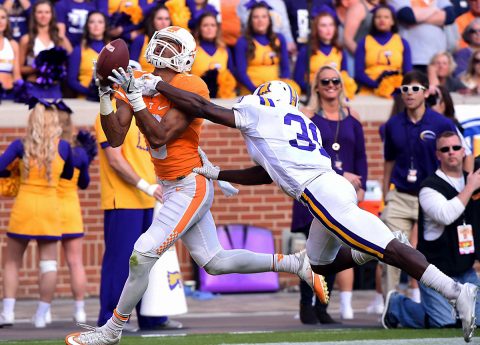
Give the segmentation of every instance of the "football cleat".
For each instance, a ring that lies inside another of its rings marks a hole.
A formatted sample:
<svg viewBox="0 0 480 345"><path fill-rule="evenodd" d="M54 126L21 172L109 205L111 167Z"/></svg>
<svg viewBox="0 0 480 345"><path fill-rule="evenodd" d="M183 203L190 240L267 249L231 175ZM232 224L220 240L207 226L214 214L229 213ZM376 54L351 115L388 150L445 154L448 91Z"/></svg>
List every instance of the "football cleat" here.
<svg viewBox="0 0 480 345"><path fill-rule="evenodd" d="M465 342L470 342L473 336L476 325L475 309L476 305L477 294L479 289L476 285L470 283L466 283L462 286L460 294L455 302L455 308L457 311L460 319L461 319Z"/></svg>
<svg viewBox="0 0 480 345"><path fill-rule="evenodd" d="M89 330L86 332L80 332L72 333L66 336L65 341L66 345L114 345L119 343L121 338L121 332L117 335L112 334L104 327L95 327L84 324L78 324L82 327Z"/></svg>
<svg viewBox="0 0 480 345"><path fill-rule="evenodd" d="M329 300L329 296L328 289L327 285L323 276L316 273L312 271L310 263L308 257L306 253L306 249L294 254L298 258L300 262L299 270L297 271L297 275L309 285L312 289L319 300L323 304L328 304Z"/></svg>

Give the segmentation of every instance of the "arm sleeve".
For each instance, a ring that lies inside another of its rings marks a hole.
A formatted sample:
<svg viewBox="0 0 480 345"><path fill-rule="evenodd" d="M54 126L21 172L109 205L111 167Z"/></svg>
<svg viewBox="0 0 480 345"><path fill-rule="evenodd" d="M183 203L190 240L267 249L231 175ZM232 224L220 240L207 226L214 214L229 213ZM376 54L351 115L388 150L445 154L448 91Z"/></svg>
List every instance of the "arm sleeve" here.
<svg viewBox="0 0 480 345"><path fill-rule="evenodd" d="M0 157L0 171L5 170L8 166L11 163L17 158L21 158L23 155L23 151L24 151L22 142L20 139L16 139L11 143L10 144L5 151Z"/></svg>
<svg viewBox="0 0 480 345"><path fill-rule="evenodd" d="M64 140L60 140L58 148L60 156L64 159L64 165L63 170L61 176L61 178L69 180L73 177L74 167L73 161L73 157L70 144Z"/></svg>
<svg viewBox="0 0 480 345"><path fill-rule="evenodd" d="M138 62L139 60L145 37L145 35L138 35L134 40L131 45L130 48L130 59Z"/></svg>
<svg viewBox="0 0 480 345"><path fill-rule="evenodd" d="M410 25L417 24L417 22L413 11L412 8L408 7L404 7L398 10L397 11L397 17L400 22Z"/></svg>
<svg viewBox="0 0 480 345"><path fill-rule="evenodd" d="M367 87L374 88L378 87L378 83L367 76L365 72L365 58L366 54L365 47L365 39L363 39L358 42L356 53L355 51L355 78L358 83Z"/></svg>
<svg viewBox="0 0 480 345"><path fill-rule="evenodd" d="M450 5L443 8L446 14L445 23L443 24L447 25L452 24L454 23L456 18L455 11L454 7Z"/></svg>
<svg viewBox="0 0 480 345"><path fill-rule="evenodd" d="M307 88L307 84L305 80L305 76L307 65L308 53L308 49L307 45L302 45L298 53L294 71L293 79L300 87L305 92Z"/></svg>
<svg viewBox="0 0 480 345"><path fill-rule="evenodd" d="M396 158L396 154L395 150L391 137L390 131L391 131L389 123L387 122L385 126L384 148L384 157L386 161L394 161Z"/></svg>
<svg viewBox="0 0 480 345"><path fill-rule="evenodd" d="M72 89L78 93L85 95L89 94L89 89L80 84L79 79L79 73L81 57L81 46L76 46L73 51L69 57L68 72L68 84Z"/></svg>
<svg viewBox="0 0 480 345"><path fill-rule="evenodd" d="M67 12L65 7L63 3L61 2L59 2L55 4L55 12L56 18L58 23L67 24Z"/></svg>
<svg viewBox="0 0 480 345"><path fill-rule="evenodd" d="M444 225L448 225L452 223L461 216L465 209L465 207L458 197L447 200L442 194L431 188L425 187L420 190L419 197L419 202L424 212L432 218L437 223Z"/></svg>
<svg viewBox="0 0 480 345"><path fill-rule="evenodd" d="M76 153L76 157L79 161L79 178L77 184L80 189L85 189L88 187L90 180L89 171L89 167L88 158L84 149L80 147L75 147Z"/></svg>
<svg viewBox="0 0 480 345"><path fill-rule="evenodd" d="M347 71L348 73L347 56L348 52L346 51L348 50L344 49L342 51L342 57L341 62L340 71Z"/></svg>
<svg viewBox="0 0 480 345"><path fill-rule="evenodd" d="M280 41L281 56L280 57L280 77L283 78L290 78L290 74L289 59L286 41L284 36L281 34L277 34Z"/></svg>
<svg viewBox="0 0 480 345"><path fill-rule="evenodd" d="M234 61L231 50L227 48L227 53L228 57L227 66L228 70L235 76L236 74L236 70L235 66Z"/></svg>
<svg viewBox="0 0 480 345"><path fill-rule="evenodd" d="M406 73L411 71L412 69L411 52L410 47L408 43L405 39L402 38L402 42L404 47L403 55L402 74L405 75Z"/></svg>
<svg viewBox="0 0 480 345"><path fill-rule="evenodd" d="M354 129L355 133L355 169L354 173L362 177L362 189L366 190L366 183L368 176L368 170L366 153L365 142L364 134L362 126L360 122L356 121L355 123L356 125Z"/></svg>
<svg viewBox="0 0 480 345"><path fill-rule="evenodd" d="M237 70L237 77L238 81L244 85L248 89L252 92L256 89L256 87L249 78L247 74L247 42L244 37L240 37L237 42L235 46L235 59Z"/></svg>

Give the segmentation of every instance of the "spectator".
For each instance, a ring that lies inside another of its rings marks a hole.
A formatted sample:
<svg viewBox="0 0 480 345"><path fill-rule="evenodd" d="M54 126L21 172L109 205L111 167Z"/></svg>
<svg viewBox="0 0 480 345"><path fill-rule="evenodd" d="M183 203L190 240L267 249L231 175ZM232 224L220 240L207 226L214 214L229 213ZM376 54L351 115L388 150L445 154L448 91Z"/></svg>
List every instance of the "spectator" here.
<svg viewBox="0 0 480 345"><path fill-rule="evenodd" d="M88 14L81 44L75 47L69 58L68 73L68 83L71 89L77 93L81 97L85 97L90 100L98 101L98 92L93 79L93 70L92 61L97 60L100 52L105 45L110 41L107 32L107 17L102 13L98 11L93 11Z"/></svg>
<svg viewBox="0 0 480 345"><path fill-rule="evenodd" d="M447 50L447 37L444 29L445 25L452 24L455 19L455 11L449 0L442 0L426 2L418 1L411 2L408 0L390 0L389 4L393 6L397 12L397 18L400 24L400 34L409 43L411 51L413 68L421 71L427 74L427 66L434 54Z"/></svg>
<svg viewBox="0 0 480 345"><path fill-rule="evenodd" d="M480 17L480 0L468 0L469 10L457 18L456 18L455 22L457 26L459 33L463 33L468 25L476 18ZM459 43L459 48L464 48L468 46L467 42L465 40L463 36Z"/></svg>
<svg viewBox="0 0 480 345"><path fill-rule="evenodd" d="M309 38L309 29L310 22L309 18L314 16L310 14L307 4L307 0L284 0L285 3L289 19L292 35L294 40L299 44L304 44L308 42ZM318 8L324 5L328 6L334 10L333 1L329 0L313 0L311 3L311 8Z"/></svg>
<svg viewBox="0 0 480 345"><path fill-rule="evenodd" d="M462 134L464 130L463 128L455 116L455 110L452 98L446 87L440 85L435 88L435 93L431 94L427 99L427 104L435 111L445 116L453 121L456 127L456 134L460 137L465 153L465 157L463 167L464 171L470 172L473 170L474 160L473 154L471 149Z"/></svg>
<svg viewBox="0 0 480 345"><path fill-rule="evenodd" d="M100 169L101 207L104 211L104 232L105 250L102 263L100 295L100 308L97 326L103 326L111 317L120 297L124 285L129 273L129 260L135 243L142 233L148 229L152 222L155 199L162 201L162 189L159 185L155 185L155 175L143 134L139 130L133 119L123 144L118 147L111 147L108 142L101 126L101 115L98 115L95 124L96 135L100 148L99 159ZM181 328L183 324L165 317L146 317L140 314L141 301L136 307L140 329L150 329ZM139 188L146 185L150 188ZM129 329L136 329L133 325Z"/></svg>
<svg viewBox="0 0 480 345"><path fill-rule="evenodd" d="M262 4L268 8L273 27L273 32L281 34L284 38L286 42L288 52L293 55L296 55L296 45L291 32L290 24L286 6L283 0L240 0L237 8L237 12L245 32L248 27L249 11L257 4Z"/></svg>
<svg viewBox="0 0 480 345"><path fill-rule="evenodd" d="M438 163L435 154L435 138L445 131L455 131L455 124L449 119L427 107L425 100L429 86L428 79L423 73L415 70L404 74L401 89L401 96L406 110L393 116L385 124L384 155L385 161L384 165L383 192L385 203L382 219L389 228L402 231L409 239L411 231L418 219L418 191L423 180L435 171ZM392 266L387 265L384 269L386 272L383 291L385 293L396 288L399 281L400 271ZM412 294L417 294L418 290Z"/></svg>
<svg viewBox="0 0 480 345"><path fill-rule="evenodd" d="M373 93L378 96L390 98L392 94L401 84L403 74L407 73L412 69L410 47L406 40L400 37L394 11L390 6L384 5L379 5L373 11L373 21L368 35L363 39L358 42L357 48L355 54L355 76L356 80L361 86L361 93Z"/></svg>
<svg viewBox="0 0 480 345"><path fill-rule="evenodd" d="M18 43L12 38L8 16L6 9L0 5L0 43L1 48L0 51L0 100L3 98L11 98L14 84L18 84L21 80L19 61L19 50Z"/></svg>
<svg viewBox="0 0 480 345"><path fill-rule="evenodd" d="M109 34L112 39L122 38L128 42L132 41L140 34L141 24L143 20L143 16L142 9L139 5L139 0L131 0L127 1L121 0L109 0L107 1L101 1L97 9L109 16L109 23L110 25Z"/></svg>
<svg viewBox="0 0 480 345"><path fill-rule="evenodd" d="M242 84L241 91L241 95L252 93L258 86L267 81L290 77L288 53L284 36L273 31L273 27L272 20L269 14L271 7L264 2L254 3L251 5L246 30L244 36L240 37L235 47L235 61L237 69L237 80Z"/></svg>
<svg viewBox="0 0 480 345"><path fill-rule="evenodd" d="M46 328L46 315L49 310L55 291L57 272L57 244L62 235L60 225L59 202L56 191L60 178L71 179L73 174L72 155L70 145L65 141L60 139L61 129L55 107L45 102L41 103L36 100L31 104L35 108L30 112L25 138L14 140L0 157L0 170L6 169L15 159L19 159L20 174L21 178L20 187L12 208L7 233L6 257L4 262L3 279L4 289L3 312L0 316L0 326L11 325L15 322L14 312L15 300L19 283L19 272L24 254L30 239L36 240L39 248L39 287L40 299L37 310L32 320L36 328Z"/></svg>
<svg viewBox="0 0 480 345"><path fill-rule="evenodd" d="M468 174L462 171L462 161L465 153L461 145L461 141L455 132L444 132L436 139L436 156L440 162L440 167L422 183L419 198L420 207L419 222L419 238L418 249L434 265L460 283L470 282L476 285L480 284L480 281L473 266L478 254L480 223L479 213L480 201L471 197L480 187L480 170ZM411 328L435 328L455 326L456 322L454 309L449 301L436 292L420 284L421 297L422 303L416 303L393 291L388 294L386 305L386 311L381 320L385 328L395 328L399 326ZM476 301L476 323L480 325L480 301Z"/></svg>
<svg viewBox="0 0 480 345"><path fill-rule="evenodd" d="M444 85L449 92L467 92L467 86L458 78L453 76L453 73L456 67L456 65L451 54L447 52L442 52L434 55L432 58L428 67L428 71L429 81L431 89L439 85Z"/></svg>
<svg viewBox="0 0 480 345"><path fill-rule="evenodd" d="M199 76L206 82L210 92L210 97L215 98L225 98L230 99L235 97L236 81L232 73L234 69L232 57L224 42L221 41L220 27L216 18L216 14L206 11L197 20L197 27L194 33L194 36L197 43L197 53L192 68L191 73Z"/></svg>
<svg viewBox="0 0 480 345"><path fill-rule="evenodd" d="M349 86L344 88L347 98L352 99L356 91L357 87L352 78L348 75L345 54L338 42L338 27L334 10L325 5L320 7L315 8L311 11L314 16L312 27L312 32L310 42L310 46L304 45L300 48L295 67L294 79L305 93L310 84L314 81L316 73L323 65L329 65L341 71L343 82ZM307 67L310 73L306 79Z"/></svg>
<svg viewBox="0 0 480 345"><path fill-rule="evenodd" d="M28 24L29 10L31 6L31 1L27 0L0 0L0 4L3 4L8 13L11 26L12 30L12 35L14 39L18 42L22 36L28 32Z"/></svg>
<svg viewBox="0 0 480 345"><path fill-rule="evenodd" d="M476 50L472 55L469 60L467 69L463 75L461 76L461 80L468 89L469 89L472 94L477 95L480 93L480 50Z"/></svg>
<svg viewBox="0 0 480 345"><path fill-rule="evenodd" d="M203 13L208 12L215 14L217 17L219 13L219 9L212 5L208 3L208 0L186 0L187 6L189 7L191 14L190 19L188 23L188 28L193 32L197 26L199 18Z"/></svg>
<svg viewBox="0 0 480 345"><path fill-rule="evenodd" d="M454 53L454 59L457 65L457 66L453 75L457 77L467 69L468 62L472 54L476 50L480 50L480 18L474 18L467 26L463 32L462 36L464 40L468 45L468 46L459 50Z"/></svg>
<svg viewBox="0 0 480 345"><path fill-rule="evenodd" d="M70 273L70 281L74 302L74 307L73 318L75 322L86 323L85 303L84 300L86 290L87 280L83 263L83 242L84 230L80 203L78 193L78 188L82 189L86 189L90 183L89 167L97 152L96 140L87 131L79 131L74 138L71 116L71 110L62 102L58 104L58 111L59 121L62 128L62 139L68 142L72 145L72 163L74 167L73 177L71 180L61 179L58 186L57 191L59 199L62 236L61 242L64 254Z"/></svg>
<svg viewBox="0 0 480 345"><path fill-rule="evenodd" d="M55 10L57 17L59 32L60 36L66 36L73 47L80 45L83 37L84 30L89 12L97 11L97 4L100 0L63 0L65 1L60 1L55 4Z"/></svg>
<svg viewBox="0 0 480 345"><path fill-rule="evenodd" d="M36 78L46 76L39 74L42 66L38 65L40 59L44 63L49 59L38 57L42 52L57 47L64 49L69 54L72 50L70 43L66 37L60 35L57 25L55 13L53 6L49 0L39 0L33 5L29 21L29 33L21 37L19 46L20 70L25 80L31 83L32 88L28 91L31 96L39 96L47 98L61 98L60 86L57 79L47 83L46 84ZM62 53L57 52L50 55L58 55ZM57 78L62 77L59 72ZM58 62L61 66L65 63ZM65 52L63 55L66 58Z"/></svg>
<svg viewBox="0 0 480 345"><path fill-rule="evenodd" d="M347 8L345 22L345 27L343 35L343 41L345 46L350 53L350 54L354 55L357 49L357 42L365 38L372 26L373 17L372 10L378 5L384 3L384 1L376 0L361 0L351 3Z"/></svg>
<svg viewBox="0 0 480 345"><path fill-rule="evenodd" d="M346 106L344 101L343 86L341 76L338 70L326 64L318 69L312 84L312 96L304 112L317 126L322 134L322 145L332 159L332 168L339 174L344 176L355 187L358 201L362 201L366 190L367 172L367 165L364 134L358 113ZM342 319L353 319L354 315L351 303L353 284L353 268L337 273L337 281L340 292L340 314Z"/></svg>
<svg viewBox="0 0 480 345"><path fill-rule="evenodd" d="M145 52L149 41L155 32L172 25L170 16L169 11L164 5L157 5L149 14L145 22L145 33L138 36L133 40L130 51L130 56L131 60L138 61L140 64L143 71L149 72L153 72L154 66L147 62L145 56Z"/></svg>

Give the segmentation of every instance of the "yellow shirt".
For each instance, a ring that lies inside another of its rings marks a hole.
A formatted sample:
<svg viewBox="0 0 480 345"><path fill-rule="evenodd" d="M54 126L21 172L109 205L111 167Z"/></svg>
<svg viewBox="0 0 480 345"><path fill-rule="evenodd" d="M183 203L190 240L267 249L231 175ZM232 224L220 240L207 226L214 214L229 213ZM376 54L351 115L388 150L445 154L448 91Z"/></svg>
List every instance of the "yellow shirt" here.
<svg viewBox="0 0 480 345"><path fill-rule="evenodd" d="M365 71L368 77L375 81L384 71L397 71L402 72L404 47L401 38L398 34L393 34L392 38L384 45L379 44L371 35L367 35L365 39L365 50L366 54L365 59Z"/></svg>
<svg viewBox="0 0 480 345"><path fill-rule="evenodd" d="M78 78L81 85L88 88L92 80L93 74L93 61L98 59L98 53L93 49L89 47L83 47L81 51L81 57L80 61L79 74Z"/></svg>
<svg viewBox="0 0 480 345"><path fill-rule="evenodd" d="M154 67L152 64L148 63L145 57L145 53L149 42L149 39L147 35L145 35L143 46L142 46L139 58L139 62L143 71L150 73L151 73L154 71Z"/></svg>
<svg viewBox="0 0 480 345"><path fill-rule="evenodd" d="M335 47L333 47L329 54L325 55L321 50L317 50L315 54L312 55L310 59L310 82L313 82L316 73L321 67L325 65L329 65L340 71L341 67L342 57L342 52Z"/></svg>
<svg viewBox="0 0 480 345"><path fill-rule="evenodd" d="M212 56L207 53L201 46L198 46L196 55L194 63L192 67L191 74L193 74L201 77L205 72L209 70L216 69L220 72L227 69L228 59L228 54L226 48L217 48L216 52Z"/></svg>
<svg viewBox="0 0 480 345"><path fill-rule="evenodd" d="M105 210L114 209L142 209L153 208L155 203L154 199L123 180L113 169L108 162L105 152L101 145L107 141L106 137L101 125L100 116L98 114L95 124L96 137L99 145L100 180L101 190L101 208ZM133 118L132 122L121 147L121 152L137 174L151 184L155 182L155 175L153 167L144 137L136 125Z"/></svg>
<svg viewBox="0 0 480 345"><path fill-rule="evenodd" d="M254 85L258 86L267 81L279 79L280 71L280 59L276 52L268 45L262 45L257 40L253 40L255 47L255 51L253 59L249 60L247 70L247 74L251 80Z"/></svg>

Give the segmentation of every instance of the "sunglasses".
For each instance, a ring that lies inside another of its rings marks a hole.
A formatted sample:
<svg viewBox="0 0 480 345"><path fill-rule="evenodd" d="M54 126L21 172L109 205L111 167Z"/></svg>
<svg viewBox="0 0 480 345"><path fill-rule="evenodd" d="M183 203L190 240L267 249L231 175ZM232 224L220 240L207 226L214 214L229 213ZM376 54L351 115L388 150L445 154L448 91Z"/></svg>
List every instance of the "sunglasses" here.
<svg viewBox="0 0 480 345"><path fill-rule="evenodd" d="M469 30L468 33L471 34L480 34L480 29L473 29L473 28Z"/></svg>
<svg viewBox="0 0 480 345"><path fill-rule="evenodd" d="M454 151L458 151L462 149L462 146L460 145L454 145L452 146L447 146L439 148L438 151L443 152L441 153L446 153L450 151L451 148Z"/></svg>
<svg viewBox="0 0 480 345"><path fill-rule="evenodd" d="M477 64L480 63L480 59L476 58L473 58L472 60L473 64Z"/></svg>
<svg viewBox="0 0 480 345"><path fill-rule="evenodd" d="M402 94L405 94L409 92L417 93L422 90L426 90L427 89L423 86L419 85L402 85L400 88Z"/></svg>
<svg viewBox="0 0 480 345"><path fill-rule="evenodd" d="M336 86L340 85L341 81L339 78L331 78L329 79L321 79L320 82L322 86L327 86L331 83L335 86Z"/></svg>

